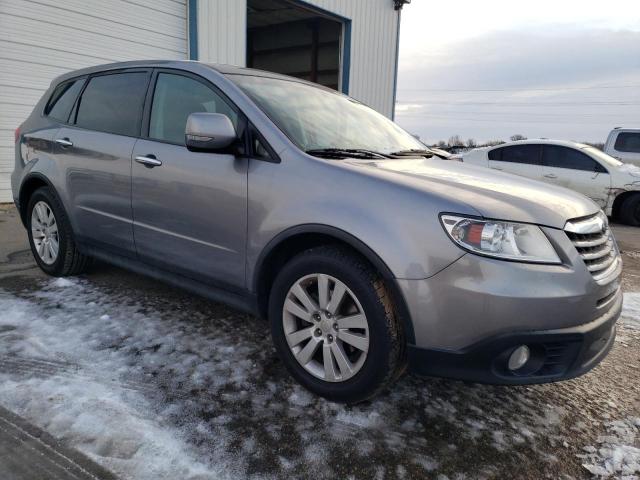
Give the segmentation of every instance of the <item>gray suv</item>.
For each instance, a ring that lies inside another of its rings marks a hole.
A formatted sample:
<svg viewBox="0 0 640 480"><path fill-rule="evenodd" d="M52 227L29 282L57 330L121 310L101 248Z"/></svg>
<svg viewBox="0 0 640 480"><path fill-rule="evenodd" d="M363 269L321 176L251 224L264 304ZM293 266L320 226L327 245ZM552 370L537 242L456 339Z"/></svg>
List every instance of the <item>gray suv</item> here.
<svg viewBox="0 0 640 480"><path fill-rule="evenodd" d="M308 82L263 71L182 61L142 61L107 65L71 72L56 79L16 134L16 155L11 187L37 263L48 275L78 275L94 257L177 285L268 319L277 352L290 373L307 389L335 401L355 402L370 398L408 369L413 372L488 383L518 384L554 381L583 374L603 359L613 344L622 298L619 281L622 261L604 215L590 199L568 190L456 162L446 162L392 122L349 97Z"/></svg>

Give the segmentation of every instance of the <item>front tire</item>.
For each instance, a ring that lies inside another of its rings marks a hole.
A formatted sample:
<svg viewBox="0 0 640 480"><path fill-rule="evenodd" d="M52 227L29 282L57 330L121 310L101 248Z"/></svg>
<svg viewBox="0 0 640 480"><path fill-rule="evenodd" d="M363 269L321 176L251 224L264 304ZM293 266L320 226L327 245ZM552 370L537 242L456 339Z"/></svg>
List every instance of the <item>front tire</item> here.
<svg viewBox="0 0 640 480"><path fill-rule="evenodd" d="M28 202L26 216L29 241L33 255L39 267L47 274L59 277L79 274L87 268L91 259L80 253L76 245L71 227L65 211L60 201L51 188L47 187L41 187L34 192Z"/></svg>
<svg viewBox="0 0 640 480"><path fill-rule="evenodd" d="M403 365L402 333L389 295L381 277L366 261L343 248L335 246L323 246L303 252L288 262L278 274L270 294L269 309L272 336L277 352L290 373L299 383L312 392L333 401L355 403L369 399L391 384L398 377Z"/></svg>
<svg viewBox="0 0 640 480"><path fill-rule="evenodd" d="M640 226L640 194L635 194L626 198L623 202L620 209L620 213L619 217L621 222L627 225L634 226Z"/></svg>

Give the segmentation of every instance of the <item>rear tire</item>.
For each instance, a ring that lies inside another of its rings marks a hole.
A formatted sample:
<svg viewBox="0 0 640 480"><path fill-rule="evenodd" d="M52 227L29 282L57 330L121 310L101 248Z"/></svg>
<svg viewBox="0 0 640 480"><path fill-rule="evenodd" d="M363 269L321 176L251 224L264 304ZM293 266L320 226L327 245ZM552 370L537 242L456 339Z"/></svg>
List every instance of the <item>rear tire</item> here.
<svg viewBox="0 0 640 480"><path fill-rule="evenodd" d="M41 187L34 192L29 199L26 212L27 230L31 249L38 266L47 274L58 277L76 275L84 271L91 262L91 258L80 253L76 245L70 223L62 204L52 189L48 187Z"/></svg>
<svg viewBox="0 0 640 480"><path fill-rule="evenodd" d="M346 249L336 246L322 246L305 251L289 261L278 274L272 288L269 301L269 317L274 344L279 355L291 375L305 388L318 395L337 402L356 403L373 397L396 380L404 367L404 340L390 296L380 275L363 259ZM312 301L312 308L304 308L304 302L298 301L297 286L302 286ZM303 350L312 344L315 349L310 360L306 360ZM292 340L293 333L302 335L303 340ZM320 300L321 291L326 291L325 300ZM298 315L292 314L290 310L297 311ZM334 297L343 299L339 303ZM328 287L320 287L321 282Z"/></svg>
<svg viewBox="0 0 640 480"><path fill-rule="evenodd" d="M619 216L621 223L632 226L640 226L640 194L635 194L625 198L620 208L620 214Z"/></svg>

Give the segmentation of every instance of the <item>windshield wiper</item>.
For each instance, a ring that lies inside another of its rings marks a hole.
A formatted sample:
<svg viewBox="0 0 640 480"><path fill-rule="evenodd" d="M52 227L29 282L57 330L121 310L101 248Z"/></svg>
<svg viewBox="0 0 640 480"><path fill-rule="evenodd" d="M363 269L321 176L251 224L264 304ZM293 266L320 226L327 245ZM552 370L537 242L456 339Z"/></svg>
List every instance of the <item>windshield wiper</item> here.
<svg viewBox="0 0 640 480"><path fill-rule="evenodd" d="M314 149L306 150L306 153L315 156L326 158L360 158L371 159L392 158L389 156L375 151L364 149L336 148L323 148L321 149Z"/></svg>
<svg viewBox="0 0 640 480"><path fill-rule="evenodd" d="M428 158L435 156L440 156L437 153L429 149L408 149L390 153L389 156L408 156L415 155L420 156Z"/></svg>

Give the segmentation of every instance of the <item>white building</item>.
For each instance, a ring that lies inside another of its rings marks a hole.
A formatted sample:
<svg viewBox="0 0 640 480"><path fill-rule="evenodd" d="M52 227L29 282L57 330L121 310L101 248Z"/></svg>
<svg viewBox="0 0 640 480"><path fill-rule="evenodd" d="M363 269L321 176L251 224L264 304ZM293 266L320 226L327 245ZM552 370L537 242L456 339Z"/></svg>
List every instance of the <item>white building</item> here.
<svg viewBox="0 0 640 480"><path fill-rule="evenodd" d="M11 201L9 178L14 162L14 131L30 112L53 78L67 71L91 65L135 59L188 59L261 68L304 78L333 87L362 101L388 116L392 116L394 107L400 8L411 0L41 0L0 0L0 202Z"/></svg>

